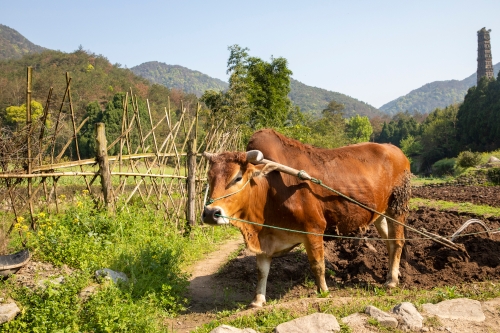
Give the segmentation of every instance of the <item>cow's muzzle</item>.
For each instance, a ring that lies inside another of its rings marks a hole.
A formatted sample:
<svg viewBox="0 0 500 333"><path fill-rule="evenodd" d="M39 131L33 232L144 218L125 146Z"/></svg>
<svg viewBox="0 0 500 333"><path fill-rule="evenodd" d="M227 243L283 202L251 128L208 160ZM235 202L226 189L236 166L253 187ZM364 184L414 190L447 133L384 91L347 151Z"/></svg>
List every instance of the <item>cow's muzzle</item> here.
<svg viewBox="0 0 500 333"><path fill-rule="evenodd" d="M203 223L214 225L227 224L230 222L227 218L224 218L225 214L223 209L217 206L213 207L205 206L203 211L202 218Z"/></svg>

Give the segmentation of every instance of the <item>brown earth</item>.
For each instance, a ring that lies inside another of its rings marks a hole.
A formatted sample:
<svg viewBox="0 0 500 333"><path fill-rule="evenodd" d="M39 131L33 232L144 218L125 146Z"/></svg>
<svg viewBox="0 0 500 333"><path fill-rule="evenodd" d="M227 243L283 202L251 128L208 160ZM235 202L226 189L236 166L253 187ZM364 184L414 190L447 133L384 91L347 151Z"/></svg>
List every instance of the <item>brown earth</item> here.
<svg viewBox="0 0 500 333"><path fill-rule="evenodd" d="M412 196L421 198L438 200L442 200L454 202L468 202L479 205L488 205L494 207L500 207L500 186L423 186L412 188Z"/></svg>

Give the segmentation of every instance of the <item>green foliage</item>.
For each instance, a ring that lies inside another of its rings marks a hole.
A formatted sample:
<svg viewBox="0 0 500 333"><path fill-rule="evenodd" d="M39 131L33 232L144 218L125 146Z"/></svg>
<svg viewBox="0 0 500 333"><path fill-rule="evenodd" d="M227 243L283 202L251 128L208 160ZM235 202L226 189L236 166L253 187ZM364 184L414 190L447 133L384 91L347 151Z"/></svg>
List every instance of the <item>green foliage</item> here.
<svg viewBox="0 0 500 333"><path fill-rule="evenodd" d="M63 201L61 205L71 204L64 213L58 215L42 212L36 213L37 231L27 231L28 244L34 260L69 266L74 271L65 277L62 284L47 282L47 288L30 289L19 287L15 283L1 285L0 292L17 301L24 311L8 324L8 331L37 332L143 332L156 332L164 329L162 317L176 314L185 309L187 301L184 297L187 285L187 275L181 272L181 264L187 264L213 248L215 243L228 238L229 228L193 229L189 237L183 238L172 223L166 222L154 212L130 205L127 210L119 210L113 218L95 208L90 196L82 193L69 203ZM129 278L129 283L113 284L109 283L101 284L87 301L82 300L77 294L93 280L95 270L105 267L124 272ZM19 218L15 228L26 232L24 219Z"/></svg>
<svg viewBox="0 0 500 333"><path fill-rule="evenodd" d="M460 107L457 116L458 138L461 149L470 149L474 151L484 151L496 149L500 147L500 80L490 80L485 77L480 80L477 86L470 88L463 103Z"/></svg>
<svg viewBox="0 0 500 333"><path fill-rule="evenodd" d="M481 153L468 151L464 151L459 153L458 157L456 159L456 164L460 167L464 168L473 167L477 165L481 162L481 157L482 159Z"/></svg>
<svg viewBox="0 0 500 333"><path fill-rule="evenodd" d="M454 171L456 160L455 158L446 158L435 162L432 166L432 173L437 176L452 175Z"/></svg>
<svg viewBox="0 0 500 333"><path fill-rule="evenodd" d="M26 122L26 104L22 104L21 106L10 106L5 109L6 113L5 114L5 119L9 124L23 126ZM32 99L31 104L31 116L32 122L36 122L39 118L43 116L43 108L42 104Z"/></svg>
<svg viewBox="0 0 500 333"><path fill-rule="evenodd" d="M419 125L413 115L408 112L399 113L394 116L389 123L384 122L381 132L379 136L375 138L375 142L387 143L391 143L395 145L399 145L401 141L406 138L410 135L415 137L420 134L420 129Z"/></svg>
<svg viewBox="0 0 500 333"><path fill-rule="evenodd" d="M212 91L205 92L201 99L211 110L213 115L227 119L235 125L245 124L253 130L265 127L279 128L285 126L286 122L290 120L290 114L294 109L288 95L290 88L290 77L292 73L288 68L288 64L285 58L273 58L268 62L256 57L249 57L247 48L242 48L238 45L229 46L230 54L227 64L228 68L227 72L230 76L228 92Z"/></svg>
<svg viewBox="0 0 500 333"><path fill-rule="evenodd" d="M422 144L416 138L409 134L406 138L401 140L399 144L400 147L404 154L410 159L415 156L421 154L424 148Z"/></svg>
<svg viewBox="0 0 500 333"><path fill-rule="evenodd" d="M444 158L450 158L456 156L457 144L457 119L458 105L451 105L443 109L435 109L425 120L421 126L422 135L421 136L421 142L425 149L422 154L423 164L422 169L426 169L437 161Z"/></svg>
<svg viewBox="0 0 500 333"><path fill-rule="evenodd" d="M35 289L31 289L14 285L10 295L13 298L22 305L23 311L14 320L2 325L2 331L9 332L75 332L80 331L82 323L78 314L82 311L82 304L77 295L89 280L84 274L75 274L71 276L65 276L63 283L47 281L44 286Z"/></svg>
<svg viewBox="0 0 500 333"><path fill-rule="evenodd" d="M362 117L357 115L347 120L347 125L346 132L347 136L350 140L353 143L368 142L373 132L373 129L369 120L368 117L364 116Z"/></svg>

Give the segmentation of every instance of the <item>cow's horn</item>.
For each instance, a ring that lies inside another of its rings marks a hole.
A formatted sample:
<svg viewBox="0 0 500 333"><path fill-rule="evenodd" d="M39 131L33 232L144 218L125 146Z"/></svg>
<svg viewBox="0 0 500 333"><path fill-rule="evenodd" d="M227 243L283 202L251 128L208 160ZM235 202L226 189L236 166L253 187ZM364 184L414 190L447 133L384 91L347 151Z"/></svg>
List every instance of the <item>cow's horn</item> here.
<svg viewBox="0 0 500 333"><path fill-rule="evenodd" d="M203 151L203 157L204 157L210 161L212 161L215 156L217 156L217 154L211 153L205 151L204 153Z"/></svg>
<svg viewBox="0 0 500 333"><path fill-rule="evenodd" d="M261 151L257 150L246 151L247 162L253 163L260 162L264 157Z"/></svg>

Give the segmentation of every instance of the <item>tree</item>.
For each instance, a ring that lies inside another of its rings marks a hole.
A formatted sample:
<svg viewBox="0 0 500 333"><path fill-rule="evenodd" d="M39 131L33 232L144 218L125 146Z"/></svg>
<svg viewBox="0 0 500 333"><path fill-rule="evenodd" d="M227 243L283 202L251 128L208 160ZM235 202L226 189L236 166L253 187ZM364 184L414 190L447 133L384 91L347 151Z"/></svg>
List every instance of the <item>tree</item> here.
<svg viewBox="0 0 500 333"><path fill-rule="evenodd" d="M21 106L10 106L6 108L6 112L5 117L7 123L17 126L21 126L26 123L26 104L22 104ZM43 106L38 102L32 99L31 104L31 116L32 122L37 121L43 114Z"/></svg>
<svg viewBox="0 0 500 333"><path fill-rule="evenodd" d="M363 117L356 115L348 120L347 123L346 133L348 137L352 143L356 143L365 142L369 141L371 136L373 132L373 129L369 120L368 117L364 116Z"/></svg>
<svg viewBox="0 0 500 333"><path fill-rule="evenodd" d="M289 116L294 109L288 95L290 91L290 77L292 73L285 58L277 58L271 57L271 61L267 62L257 57L249 57L248 48L243 48L238 45L229 46L230 55L227 64L227 72L230 76L228 92L206 91L202 97L202 101L211 109L213 114L221 116L236 123L248 125L252 130L264 127L271 127L278 128L289 124L291 120L297 118Z"/></svg>
<svg viewBox="0 0 500 333"><path fill-rule="evenodd" d="M441 159L456 156L457 146L457 141L456 137L457 131L457 115L459 106L456 104L448 106L444 109L436 109L432 112L431 112L422 125L421 143L425 149L422 154L423 162L422 166L424 169L428 169L437 161Z"/></svg>

